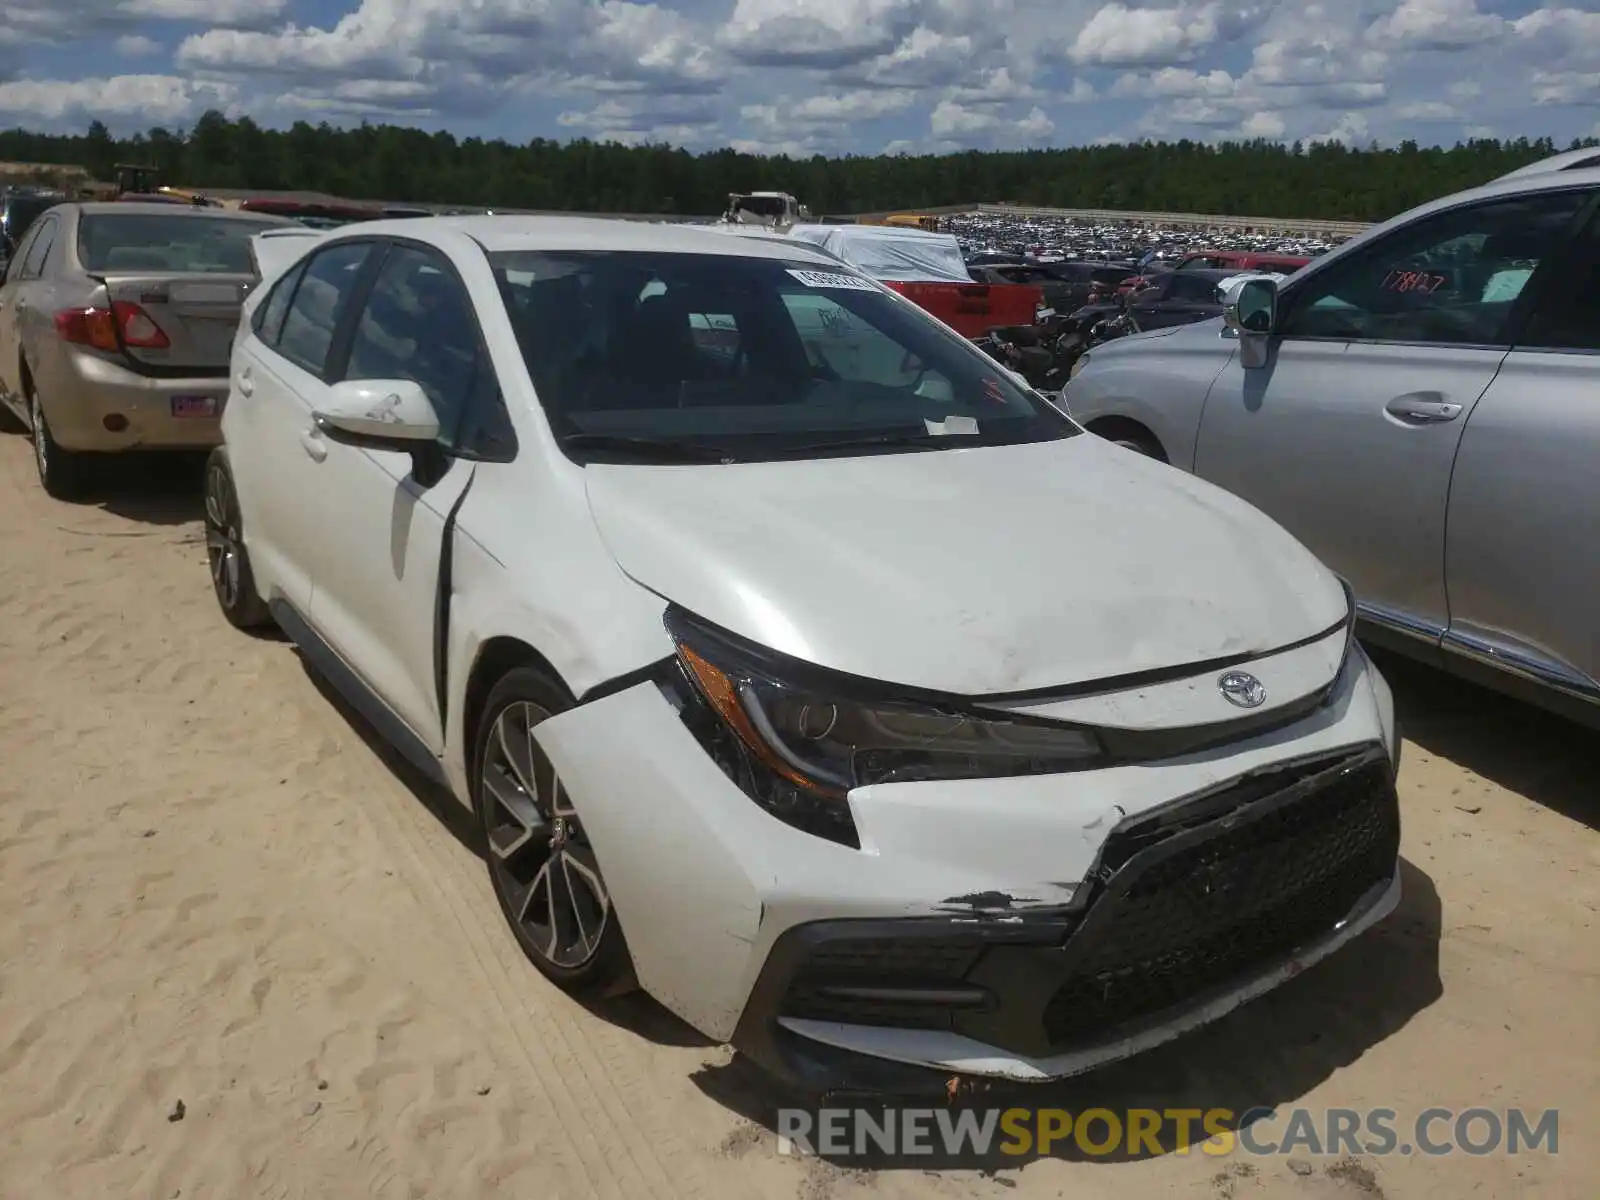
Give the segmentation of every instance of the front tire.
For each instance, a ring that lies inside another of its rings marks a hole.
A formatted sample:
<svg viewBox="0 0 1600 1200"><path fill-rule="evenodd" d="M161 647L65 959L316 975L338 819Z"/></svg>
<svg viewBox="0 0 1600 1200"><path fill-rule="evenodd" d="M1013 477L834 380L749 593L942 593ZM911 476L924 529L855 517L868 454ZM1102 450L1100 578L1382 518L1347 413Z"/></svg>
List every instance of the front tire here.
<svg viewBox="0 0 1600 1200"><path fill-rule="evenodd" d="M243 539L239 505L226 448L218 447L211 452L205 466L204 517L206 551L215 596L226 619L237 628L248 630L264 627L272 622L270 611L258 592Z"/></svg>
<svg viewBox="0 0 1600 1200"><path fill-rule="evenodd" d="M562 691L538 670L517 667L506 674L489 693L475 736L473 799L481 824L491 882L503 913L525 954L541 972L570 994L591 995L613 991L630 973L630 957L598 863L571 798L531 732L540 722L570 707Z"/></svg>

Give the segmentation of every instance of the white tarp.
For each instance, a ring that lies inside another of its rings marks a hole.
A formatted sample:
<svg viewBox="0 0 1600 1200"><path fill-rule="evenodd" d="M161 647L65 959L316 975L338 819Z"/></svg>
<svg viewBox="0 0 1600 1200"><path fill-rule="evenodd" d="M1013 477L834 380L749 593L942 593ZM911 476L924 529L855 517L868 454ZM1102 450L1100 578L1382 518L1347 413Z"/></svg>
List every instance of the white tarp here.
<svg viewBox="0 0 1600 1200"><path fill-rule="evenodd" d="M934 233L913 229L880 226L806 224L792 226L787 235L818 245L872 278L882 281L973 283L954 235Z"/></svg>

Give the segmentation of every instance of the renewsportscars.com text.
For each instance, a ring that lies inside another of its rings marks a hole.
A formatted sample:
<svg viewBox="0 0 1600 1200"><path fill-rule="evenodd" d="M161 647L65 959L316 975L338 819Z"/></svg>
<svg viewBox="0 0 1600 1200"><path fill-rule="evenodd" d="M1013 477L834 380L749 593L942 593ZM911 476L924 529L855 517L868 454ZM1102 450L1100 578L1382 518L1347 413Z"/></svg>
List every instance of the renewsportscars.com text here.
<svg viewBox="0 0 1600 1200"><path fill-rule="evenodd" d="M1198 1152L1213 1156L1474 1155L1559 1152L1559 1110L1429 1108L1404 1118L1395 1109L1250 1109L1240 1113L1227 1109L1067 1109L1014 1107L983 1109L908 1108L898 1109L835 1108L778 1110L778 1152L842 1158L857 1155L963 1158L1048 1156L1069 1153L1093 1157L1137 1157Z"/></svg>

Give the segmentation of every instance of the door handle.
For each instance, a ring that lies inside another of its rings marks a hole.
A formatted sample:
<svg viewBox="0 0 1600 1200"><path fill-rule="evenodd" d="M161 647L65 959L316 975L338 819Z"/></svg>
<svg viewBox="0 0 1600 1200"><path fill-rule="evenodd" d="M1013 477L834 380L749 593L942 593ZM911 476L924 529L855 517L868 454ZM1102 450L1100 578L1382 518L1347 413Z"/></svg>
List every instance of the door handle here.
<svg viewBox="0 0 1600 1200"><path fill-rule="evenodd" d="M1389 414L1407 423L1418 424L1443 423L1454 420L1464 409L1460 403L1443 401L1433 394L1398 396L1387 403L1386 410Z"/></svg>
<svg viewBox="0 0 1600 1200"><path fill-rule="evenodd" d="M327 446L316 429L301 433L300 442L307 455L316 462L321 462L326 459L328 452Z"/></svg>
<svg viewBox="0 0 1600 1200"><path fill-rule="evenodd" d="M237 388L240 394L247 397L253 395L254 389L254 385L252 377L249 371L245 370L239 377L236 383Z"/></svg>

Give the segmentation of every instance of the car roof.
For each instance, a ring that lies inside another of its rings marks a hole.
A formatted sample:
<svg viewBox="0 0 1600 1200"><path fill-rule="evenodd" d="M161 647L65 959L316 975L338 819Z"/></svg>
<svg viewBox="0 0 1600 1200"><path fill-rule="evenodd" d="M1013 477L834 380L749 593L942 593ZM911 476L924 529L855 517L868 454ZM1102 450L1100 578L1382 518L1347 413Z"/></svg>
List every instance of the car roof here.
<svg viewBox="0 0 1600 1200"><path fill-rule="evenodd" d="M837 266L840 260L803 241L779 237L738 236L722 226L639 221L598 217L565 217L510 215L443 216L419 220L412 218L369 221L339 229L329 240L391 236L433 242L438 234L449 230L468 235L490 253L522 251L607 251L680 253L807 261Z"/></svg>
<svg viewBox="0 0 1600 1200"><path fill-rule="evenodd" d="M1600 147L1588 146L1556 154L1527 165L1499 177L1495 182L1524 178L1556 172L1563 172L1600 166Z"/></svg>

